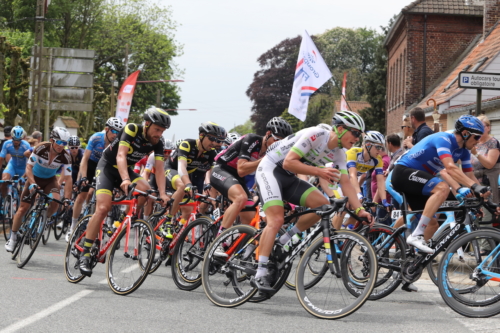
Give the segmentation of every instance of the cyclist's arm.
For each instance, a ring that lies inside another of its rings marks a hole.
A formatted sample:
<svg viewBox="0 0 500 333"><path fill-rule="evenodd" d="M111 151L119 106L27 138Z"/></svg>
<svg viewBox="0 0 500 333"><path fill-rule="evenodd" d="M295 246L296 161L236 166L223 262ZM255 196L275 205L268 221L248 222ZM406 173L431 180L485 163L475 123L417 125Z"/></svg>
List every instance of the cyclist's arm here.
<svg viewBox="0 0 500 333"><path fill-rule="evenodd" d="M64 197L67 199L71 199L72 192L72 188L73 184L72 183L72 179L71 175L66 175L63 177L61 177L62 180L63 178L65 183L64 190Z"/></svg>
<svg viewBox="0 0 500 333"><path fill-rule="evenodd" d="M187 171L187 161L184 159L179 158L178 161L178 174L179 174L184 185L191 183L188 172Z"/></svg>
<svg viewBox="0 0 500 333"><path fill-rule="evenodd" d="M149 181L149 179L151 172L150 170L145 168L140 175L141 175L141 177L145 179L147 181ZM135 170L134 171L135 173Z"/></svg>
<svg viewBox="0 0 500 333"><path fill-rule="evenodd" d="M376 175L377 183L377 193L381 200L386 200L386 195L385 178L383 174L378 174Z"/></svg>
<svg viewBox="0 0 500 333"><path fill-rule="evenodd" d="M30 184L36 184L34 177L33 170L33 165L31 164L27 164L26 169L26 177Z"/></svg>
<svg viewBox="0 0 500 333"><path fill-rule="evenodd" d="M29 158L32 152L30 150L26 150L23 154L24 157ZM3 162L3 158L0 157L0 165L2 160Z"/></svg>
<svg viewBox="0 0 500 333"><path fill-rule="evenodd" d="M301 174L319 176L320 168L314 166L306 165L300 161L301 157L293 151L289 151L283 162L283 169L287 170L296 174Z"/></svg>
<svg viewBox="0 0 500 333"><path fill-rule="evenodd" d="M447 156L448 157L442 157L441 160L444 166L447 173L457 182L465 186L470 187L475 183L477 182L477 180L474 176L472 172L468 172L468 175L472 173L472 177L466 175L454 162L452 158Z"/></svg>
<svg viewBox="0 0 500 333"><path fill-rule="evenodd" d="M127 156L129 149L129 147L125 145L119 145L118 151L116 159L117 163L117 167L122 181L130 178L128 173Z"/></svg>
<svg viewBox="0 0 500 333"><path fill-rule="evenodd" d="M204 183L206 184L210 184L210 179L213 169L214 168L210 168L205 174L205 178Z"/></svg>
<svg viewBox="0 0 500 333"><path fill-rule="evenodd" d="M334 197L335 195L335 194L332 189L331 189L327 186L329 185L327 181L321 178L319 178L319 183L321 187L325 194L329 196L330 197Z"/></svg>
<svg viewBox="0 0 500 333"><path fill-rule="evenodd" d="M85 150L81 163L79 173L80 174L82 178L87 177L87 173L88 163L91 153L91 151L89 150ZM89 183L93 182L91 181L93 180L89 180Z"/></svg>
<svg viewBox="0 0 500 333"><path fill-rule="evenodd" d="M10 153L9 155L8 153L6 157L5 160L6 158L6 163L8 163L10 161L11 157Z"/></svg>
<svg viewBox="0 0 500 333"><path fill-rule="evenodd" d="M348 197L348 201L351 206L355 210L360 207L362 207L362 206L357 196L357 194L356 190L350 181L349 176L345 174L341 174L340 180L340 184L342 189L343 194Z"/></svg>
<svg viewBox="0 0 500 333"><path fill-rule="evenodd" d="M470 179L474 181L474 183L479 184L480 184L479 180L476 178L473 172L465 172L465 175L470 178Z"/></svg>
<svg viewBox="0 0 500 333"><path fill-rule="evenodd" d="M160 195L164 195L165 193L165 187L166 183L165 178L165 173L163 172L162 171L164 167L164 163L163 158L159 159L155 159L155 170L158 170L155 174L156 177L156 181Z"/></svg>
<svg viewBox="0 0 500 333"><path fill-rule="evenodd" d="M353 167L350 167L348 170L349 174L349 178L353 188L354 188L355 191L357 191L356 193L362 193L360 186L360 184L358 181L357 168ZM357 194L356 195L357 198Z"/></svg>
<svg viewBox="0 0 500 333"><path fill-rule="evenodd" d="M259 163L260 163L261 159L259 159L255 161L251 161L244 159L239 159L237 163L237 171L239 176L242 177L246 176L256 171Z"/></svg>

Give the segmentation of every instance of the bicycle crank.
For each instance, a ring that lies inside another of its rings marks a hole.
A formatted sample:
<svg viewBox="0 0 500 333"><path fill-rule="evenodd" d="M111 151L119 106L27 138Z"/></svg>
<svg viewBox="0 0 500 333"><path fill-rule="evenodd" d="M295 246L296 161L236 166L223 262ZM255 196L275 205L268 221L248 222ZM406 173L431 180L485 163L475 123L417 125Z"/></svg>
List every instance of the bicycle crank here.
<svg viewBox="0 0 500 333"><path fill-rule="evenodd" d="M415 259L413 258L408 258L408 259L403 262L402 261L401 272L401 276L403 280L404 281L408 283L412 283L418 280L421 276L423 271L423 267L421 266L415 266L415 262L414 264Z"/></svg>

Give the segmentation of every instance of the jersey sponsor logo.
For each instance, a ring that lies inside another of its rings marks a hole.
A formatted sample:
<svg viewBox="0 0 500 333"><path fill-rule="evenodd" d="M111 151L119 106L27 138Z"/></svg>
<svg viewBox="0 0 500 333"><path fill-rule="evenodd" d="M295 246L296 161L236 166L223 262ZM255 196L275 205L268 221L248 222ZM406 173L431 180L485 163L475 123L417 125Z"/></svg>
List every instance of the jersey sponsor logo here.
<svg viewBox="0 0 500 333"><path fill-rule="evenodd" d="M258 141L257 141L253 143L251 143L253 144L249 146L248 151L250 152L258 143Z"/></svg>
<svg viewBox="0 0 500 333"><path fill-rule="evenodd" d="M305 149L307 146L308 145L304 142L303 141L302 145Z"/></svg>
<svg viewBox="0 0 500 333"><path fill-rule="evenodd" d="M415 159L424 154L425 152L424 148L423 150L422 148L421 150L408 156L411 159Z"/></svg>
<svg viewBox="0 0 500 333"><path fill-rule="evenodd" d="M419 177L415 175L419 172L417 171L416 171L409 175L409 180L412 181L424 184L427 183L427 179L420 177Z"/></svg>
<svg viewBox="0 0 500 333"><path fill-rule="evenodd" d="M316 139L316 135L314 135L309 138L313 141L317 140Z"/></svg>
<svg viewBox="0 0 500 333"><path fill-rule="evenodd" d="M228 178L226 177L221 175L215 172L212 172L212 176L217 179L221 181L224 181Z"/></svg>
<svg viewBox="0 0 500 333"><path fill-rule="evenodd" d="M453 155L454 160L456 160L460 158L462 154L460 153L462 152L454 152Z"/></svg>
<svg viewBox="0 0 500 333"><path fill-rule="evenodd" d="M267 192L267 195L270 196L272 195L271 186L270 186L268 181L264 173L263 174L262 172L261 177L264 182L264 186Z"/></svg>

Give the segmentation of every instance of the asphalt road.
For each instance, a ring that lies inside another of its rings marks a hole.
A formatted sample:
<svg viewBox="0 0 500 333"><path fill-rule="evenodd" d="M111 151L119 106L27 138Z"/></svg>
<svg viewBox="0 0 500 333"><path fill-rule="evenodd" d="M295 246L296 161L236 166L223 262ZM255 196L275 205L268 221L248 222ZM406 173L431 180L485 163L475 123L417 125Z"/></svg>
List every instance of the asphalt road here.
<svg viewBox="0 0 500 333"><path fill-rule="evenodd" d="M442 300L436 287L430 281L423 279L416 284L420 289L418 293L409 293L399 290L379 301L367 302L360 310L348 317L335 321L317 319L306 312L298 302L295 292L284 288L272 299L257 304L247 303L235 309L218 308L206 298L202 288L189 292L178 290L171 278L170 268L162 267L147 279L137 291L128 296L118 296L110 290L105 279L105 266L100 264L95 268L92 278L87 278L78 284L71 284L64 278L63 255L67 244L62 240L56 242L52 236L47 246L40 245L30 262L22 269L18 269L4 248L3 236L0 241L0 291L2 306L0 310L0 333L9 332L187 332L317 332L321 331L348 332L500 332L500 316L486 319L471 319L463 317L449 309Z"/></svg>

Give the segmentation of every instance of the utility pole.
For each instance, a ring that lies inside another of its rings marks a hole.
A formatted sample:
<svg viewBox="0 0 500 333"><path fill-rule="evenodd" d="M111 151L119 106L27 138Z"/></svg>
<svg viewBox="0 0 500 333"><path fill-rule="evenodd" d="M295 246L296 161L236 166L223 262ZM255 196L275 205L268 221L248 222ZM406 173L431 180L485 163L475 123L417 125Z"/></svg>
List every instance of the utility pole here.
<svg viewBox="0 0 500 333"><path fill-rule="evenodd" d="M125 80L128 76L128 66L129 50L128 43L126 44L125 57Z"/></svg>
<svg viewBox="0 0 500 333"><path fill-rule="evenodd" d="M110 110L110 115L108 118L112 116L113 115L113 111L115 108L115 84L116 76L113 72L111 82L111 93Z"/></svg>
<svg viewBox="0 0 500 333"><path fill-rule="evenodd" d="M35 85L36 87L36 107L37 113L36 130L41 130L41 106L42 84L42 63L43 41L44 30L45 8L45 0L37 0L36 10L35 25L35 41L34 68L36 68L33 77L32 106L31 111L34 112L34 107Z"/></svg>

